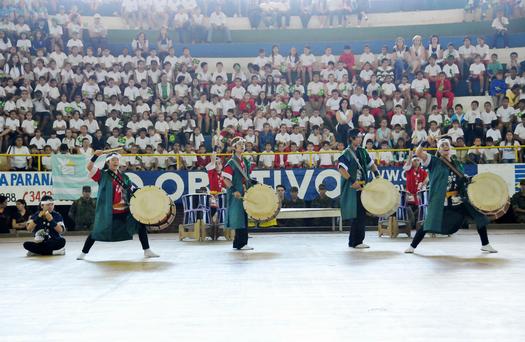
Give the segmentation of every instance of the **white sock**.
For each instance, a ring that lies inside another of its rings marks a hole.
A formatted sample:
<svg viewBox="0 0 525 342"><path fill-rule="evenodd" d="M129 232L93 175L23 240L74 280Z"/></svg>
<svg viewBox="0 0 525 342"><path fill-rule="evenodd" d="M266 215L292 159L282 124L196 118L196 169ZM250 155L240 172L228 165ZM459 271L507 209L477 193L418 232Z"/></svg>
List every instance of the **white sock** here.
<svg viewBox="0 0 525 342"><path fill-rule="evenodd" d="M86 255L86 253L81 252L77 258L75 259L80 260L84 260Z"/></svg>
<svg viewBox="0 0 525 342"><path fill-rule="evenodd" d="M148 258L154 258L159 257L159 255L155 253L150 249L146 249L145 251L144 249L144 256Z"/></svg>

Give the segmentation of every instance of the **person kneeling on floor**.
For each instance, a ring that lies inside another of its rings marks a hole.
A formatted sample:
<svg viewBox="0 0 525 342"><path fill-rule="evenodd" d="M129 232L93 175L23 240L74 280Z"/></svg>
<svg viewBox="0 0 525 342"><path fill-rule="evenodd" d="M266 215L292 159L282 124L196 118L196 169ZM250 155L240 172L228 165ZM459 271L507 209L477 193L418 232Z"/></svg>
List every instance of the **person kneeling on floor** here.
<svg viewBox="0 0 525 342"><path fill-rule="evenodd" d="M65 244L66 242L62 235L65 231L65 226L61 214L54 210L54 202L52 196L43 196L40 205L40 210L31 216L31 217L27 223L27 231L34 232L35 240L24 242L23 247L28 251L26 256L55 255L65 255Z"/></svg>

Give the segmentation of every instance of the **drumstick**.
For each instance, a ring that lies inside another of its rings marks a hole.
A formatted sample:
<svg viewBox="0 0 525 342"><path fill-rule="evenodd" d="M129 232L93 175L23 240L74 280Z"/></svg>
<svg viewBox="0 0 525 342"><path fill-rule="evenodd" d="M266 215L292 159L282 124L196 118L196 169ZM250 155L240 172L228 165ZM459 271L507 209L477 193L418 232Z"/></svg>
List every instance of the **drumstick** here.
<svg viewBox="0 0 525 342"><path fill-rule="evenodd" d="M104 154L107 154L115 152L122 150L123 150L123 147L119 147L115 148L107 149L103 150Z"/></svg>

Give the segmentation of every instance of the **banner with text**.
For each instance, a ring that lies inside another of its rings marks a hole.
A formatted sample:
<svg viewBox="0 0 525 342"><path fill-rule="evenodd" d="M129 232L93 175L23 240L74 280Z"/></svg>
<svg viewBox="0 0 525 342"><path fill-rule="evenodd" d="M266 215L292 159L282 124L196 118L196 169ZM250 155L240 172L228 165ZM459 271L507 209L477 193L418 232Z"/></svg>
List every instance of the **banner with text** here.
<svg viewBox="0 0 525 342"><path fill-rule="evenodd" d="M313 200L317 195L318 186L322 183L326 185L328 196L334 198L340 195L340 177L337 169L292 169L288 170L254 170L251 175L260 182L274 187L281 184L289 191L290 187L295 186L299 188L299 197L309 201ZM172 200L178 203L183 195L195 192L202 187L207 187L209 183L207 173L203 171L143 171L126 173L137 186L154 185L160 187L166 191ZM31 205L37 205L44 194L50 194L55 192L51 172L0 172L0 194L8 196L8 205L14 205L15 200L23 198ZM498 173L510 184L515 184L517 176L522 177L522 173L525 168L525 164L513 164L509 170L507 165L483 165L483 171L487 167L492 172ZM382 177L390 181L400 189L404 189L406 180L405 172L399 167L388 167L380 169ZM80 197L81 190L85 177L83 176L73 183L68 183L69 191L76 194L71 199ZM466 165L466 173L471 176L477 173L478 167L474 165ZM93 188L92 194L96 198L96 183L89 183Z"/></svg>

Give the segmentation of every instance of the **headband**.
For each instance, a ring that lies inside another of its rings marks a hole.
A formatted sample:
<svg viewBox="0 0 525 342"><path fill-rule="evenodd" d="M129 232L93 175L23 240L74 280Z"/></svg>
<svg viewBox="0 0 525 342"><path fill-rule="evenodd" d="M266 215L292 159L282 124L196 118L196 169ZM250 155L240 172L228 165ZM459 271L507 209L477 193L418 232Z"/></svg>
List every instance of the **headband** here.
<svg viewBox="0 0 525 342"><path fill-rule="evenodd" d="M40 202L41 205L53 204L55 202L52 200L48 200Z"/></svg>
<svg viewBox="0 0 525 342"><path fill-rule="evenodd" d="M444 143L445 145L445 143L449 145L449 148L451 144L449 140L445 138L443 138L439 140L437 144L437 148L439 149L441 148Z"/></svg>
<svg viewBox="0 0 525 342"><path fill-rule="evenodd" d="M120 162L121 158L121 155L117 153L109 153L111 154L107 155L105 160L106 162L112 159L113 158L117 158Z"/></svg>
<svg viewBox="0 0 525 342"><path fill-rule="evenodd" d="M240 137L236 137L234 138L233 138L231 143L232 147L235 147L237 144L244 143L242 144L246 143L246 140Z"/></svg>

